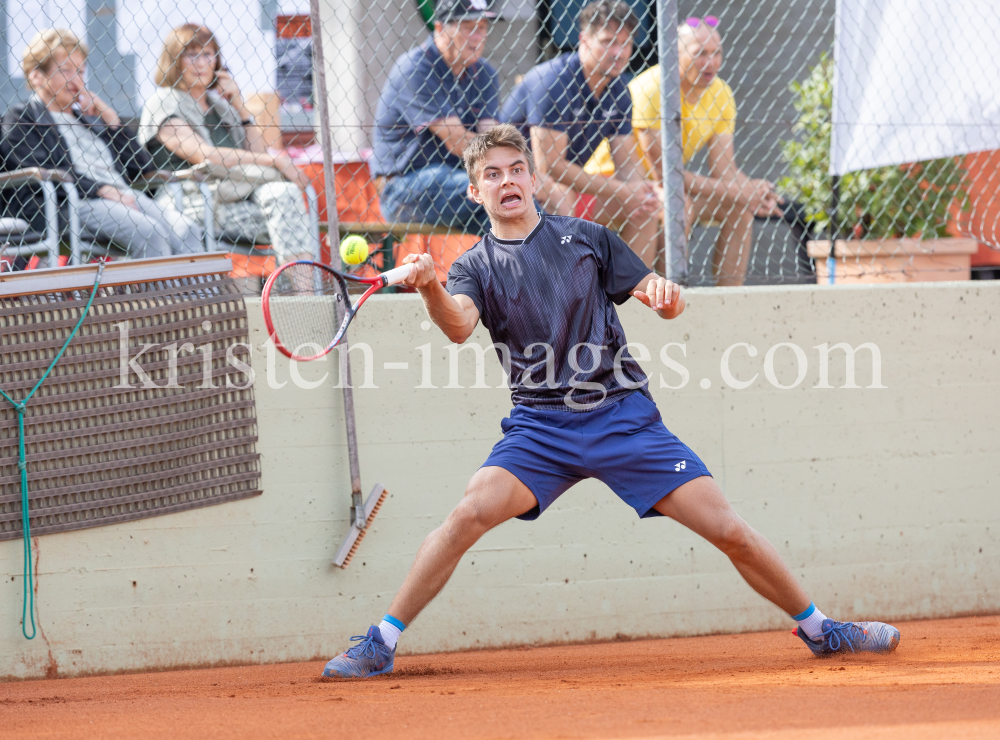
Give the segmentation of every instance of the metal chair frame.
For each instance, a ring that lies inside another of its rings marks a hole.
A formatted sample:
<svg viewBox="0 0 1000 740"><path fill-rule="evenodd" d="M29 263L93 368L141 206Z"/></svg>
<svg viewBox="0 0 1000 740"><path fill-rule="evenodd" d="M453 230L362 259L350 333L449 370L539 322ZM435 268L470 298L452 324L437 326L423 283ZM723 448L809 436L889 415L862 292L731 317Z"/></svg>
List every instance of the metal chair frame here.
<svg viewBox="0 0 1000 740"><path fill-rule="evenodd" d="M15 256L43 255L47 267L58 267L59 246L62 240L60 231L57 195L57 186L62 188L67 195L69 202L71 258L74 264L80 264L79 257L82 248L79 239L78 198L72 176L65 171L36 168L25 168L0 173L0 189L7 189L33 183L39 185L43 191L46 227L42 239L23 244L4 243L0 248L3 254Z"/></svg>

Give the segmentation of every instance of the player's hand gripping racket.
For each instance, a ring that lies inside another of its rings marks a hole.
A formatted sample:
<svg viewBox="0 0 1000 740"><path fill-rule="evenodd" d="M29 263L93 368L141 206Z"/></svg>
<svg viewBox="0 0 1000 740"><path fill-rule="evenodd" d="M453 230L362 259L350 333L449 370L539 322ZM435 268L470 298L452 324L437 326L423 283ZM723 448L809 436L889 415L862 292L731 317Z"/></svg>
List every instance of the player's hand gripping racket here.
<svg viewBox="0 0 1000 740"><path fill-rule="evenodd" d="M313 360L324 356L341 342L351 321L366 300L381 288L403 282L415 267L409 264L398 267L374 277L360 277L340 272L325 264L314 261L302 260L284 264L268 278L262 293L262 307L266 326L277 349L290 358L299 361ZM369 288L352 307L348 292L348 283L367 284Z"/></svg>

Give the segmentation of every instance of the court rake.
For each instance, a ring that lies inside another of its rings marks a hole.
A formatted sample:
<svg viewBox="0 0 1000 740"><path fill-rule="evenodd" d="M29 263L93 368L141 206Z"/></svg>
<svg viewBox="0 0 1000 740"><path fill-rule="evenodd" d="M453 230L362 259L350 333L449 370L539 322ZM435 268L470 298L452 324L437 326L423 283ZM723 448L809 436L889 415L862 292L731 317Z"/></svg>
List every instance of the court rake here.
<svg viewBox="0 0 1000 740"><path fill-rule="evenodd" d="M362 497L355 427L355 417L348 356L348 340L346 333L340 345L340 364L341 378L345 380L343 391L352 493L351 498L351 525L347 535L335 555L333 564L343 569L347 568L366 534L371 521L378 512L388 493L381 484L376 484L365 501ZM312 36L313 79L320 119L320 130L326 203L338 204L333 165L333 150L323 47L323 36L321 30L320 0L310 0L310 16ZM331 244L335 244L339 229L338 209L334 206L327 209L327 230Z"/></svg>

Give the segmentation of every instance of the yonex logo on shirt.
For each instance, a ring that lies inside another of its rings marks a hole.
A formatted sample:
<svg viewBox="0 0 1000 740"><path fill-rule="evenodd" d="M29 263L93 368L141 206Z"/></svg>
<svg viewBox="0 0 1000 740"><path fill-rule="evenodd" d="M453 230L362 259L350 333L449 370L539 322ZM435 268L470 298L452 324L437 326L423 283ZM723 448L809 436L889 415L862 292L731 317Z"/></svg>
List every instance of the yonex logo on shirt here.
<svg viewBox="0 0 1000 740"><path fill-rule="evenodd" d="M570 243L572 239L572 235L564 235L566 236L561 236L560 241L561 244L566 244Z"/></svg>
<svg viewBox="0 0 1000 740"><path fill-rule="evenodd" d="M679 472L682 470L686 469L686 461L681 461L675 464L675 472Z"/></svg>

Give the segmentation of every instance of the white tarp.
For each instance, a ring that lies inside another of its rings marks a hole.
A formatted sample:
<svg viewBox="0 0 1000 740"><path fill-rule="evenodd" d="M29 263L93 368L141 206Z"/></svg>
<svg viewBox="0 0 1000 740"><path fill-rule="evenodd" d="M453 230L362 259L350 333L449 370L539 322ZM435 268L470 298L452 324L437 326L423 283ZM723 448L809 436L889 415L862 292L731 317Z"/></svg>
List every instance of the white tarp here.
<svg viewBox="0 0 1000 740"><path fill-rule="evenodd" d="M830 173L838 175L862 169L963 154L978 151L1000 149L1000 3L996 0L838 0L836 12L835 72Z"/></svg>

